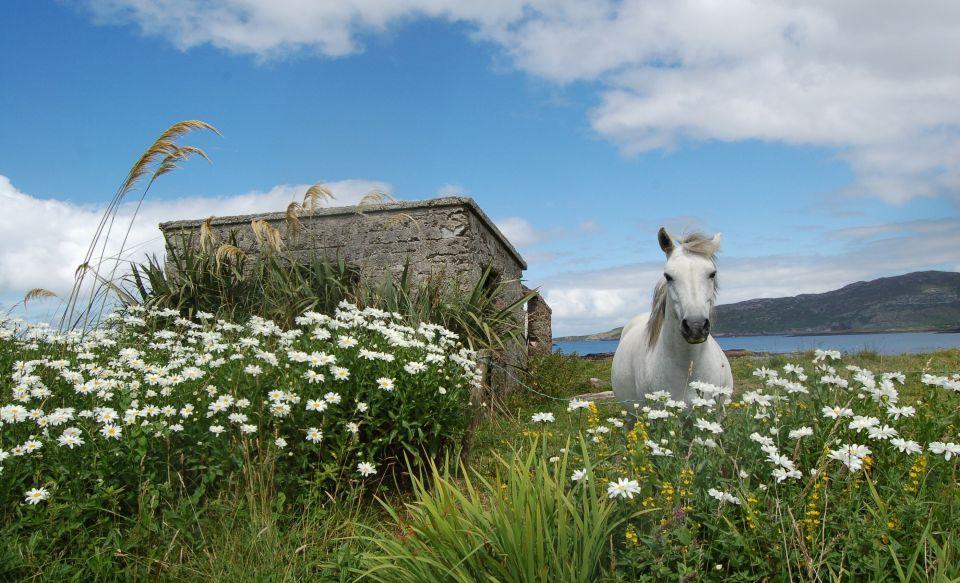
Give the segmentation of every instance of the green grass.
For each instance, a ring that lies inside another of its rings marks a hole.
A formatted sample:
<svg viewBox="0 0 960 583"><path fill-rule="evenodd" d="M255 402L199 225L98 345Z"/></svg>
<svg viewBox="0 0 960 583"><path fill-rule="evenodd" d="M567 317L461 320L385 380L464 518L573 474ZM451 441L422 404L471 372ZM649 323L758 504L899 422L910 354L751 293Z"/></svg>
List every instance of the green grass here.
<svg viewBox="0 0 960 583"><path fill-rule="evenodd" d="M357 570L363 578L386 583L426 582L581 582L586 583L600 580L610 553L608 543L622 519L614 517L615 505L598 491L603 485L589 480L570 489L566 456L554 463L541 456L535 442L526 450L516 450L512 456L498 461L496 475L484 477L462 467L458 469L431 467L427 481L415 480L413 501L402 506L387 506L392 523L403 531L397 536L372 529L368 540L372 548L364 557L364 566ZM590 468L585 444L580 443L584 463Z"/></svg>

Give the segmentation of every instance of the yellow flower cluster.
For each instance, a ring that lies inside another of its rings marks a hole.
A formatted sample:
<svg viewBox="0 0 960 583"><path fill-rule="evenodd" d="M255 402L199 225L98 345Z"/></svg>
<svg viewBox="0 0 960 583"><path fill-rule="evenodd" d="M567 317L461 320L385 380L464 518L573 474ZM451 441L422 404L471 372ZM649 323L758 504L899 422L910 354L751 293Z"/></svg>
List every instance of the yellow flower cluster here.
<svg viewBox="0 0 960 583"><path fill-rule="evenodd" d="M594 426L600 425L600 417L598 408L595 402L591 401L588 406L588 422L591 427L596 427Z"/></svg>
<svg viewBox="0 0 960 583"><path fill-rule="evenodd" d="M628 526L625 533L625 540L631 544L635 546L639 544L639 538L637 533L633 526Z"/></svg>
<svg viewBox="0 0 960 583"><path fill-rule="evenodd" d="M633 452L632 460L632 468L635 474L640 476L645 475L653 475L655 471L654 465L647 455L647 450L640 446L649 439L646 424L641 421L637 421L633 428L626 435L626 437L629 451Z"/></svg>
<svg viewBox="0 0 960 583"><path fill-rule="evenodd" d="M676 491L672 483L668 481L663 481L660 486L659 496L661 500L662 507L666 512L659 523L662 526L666 525L669 521L676 498Z"/></svg>
<svg viewBox="0 0 960 583"><path fill-rule="evenodd" d="M647 428L646 424L641 421L637 421L633 428L627 434L627 441L631 446L635 446L648 440L649 438L646 428Z"/></svg>
<svg viewBox="0 0 960 583"><path fill-rule="evenodd" d="M911 467L909 472L910 482L905 486L904 491L908 493L916 493L919 489L922 478L927 465L927 459L925 455L920 455Z"/></svg>
<svg viewBox="0 0 960 583"><path fill-rule="evenodd" d="M694 474L693 469L687 466L680 471L680 487L677 493L681 502L682 509L688 512L692 510L692 486Z"/></svg>
<svg viewBox="0 0 960 583"><path fill-rule="evenodd" d="M535 431L527 430L523 430L521 433L522 436L527 437L545 437L547 438L552 437L556 434L550 431L533 430ZM512 443L510 442L504 442L507 443Z"/></svg>
<svg viewBox="0 0 960 583"><path fill-rule="evenodd" d="M752 530L756 529L756 518L757 512L755 507L759 501L753 496L749 496L746 501L746 520L748 528Z"/></svg>
<svg viewBox="0 0 960 583"><path fill-rule="evenodd" d="M672 483L668 481L661 482L660 491L660 496L665 506L669 507L673 505L676 498L676 491Z"/></svg>
<svg viewBox="0 0 960 583"><path fill-rule="evenodd" d="M808 497L804 518L800 520L806 532L805 537L807 541L812 541L817 529L821 523L820 517L821 513L819 509L823 490L826 486L829 478L826 471L821 471L816 480Z"/></svg>

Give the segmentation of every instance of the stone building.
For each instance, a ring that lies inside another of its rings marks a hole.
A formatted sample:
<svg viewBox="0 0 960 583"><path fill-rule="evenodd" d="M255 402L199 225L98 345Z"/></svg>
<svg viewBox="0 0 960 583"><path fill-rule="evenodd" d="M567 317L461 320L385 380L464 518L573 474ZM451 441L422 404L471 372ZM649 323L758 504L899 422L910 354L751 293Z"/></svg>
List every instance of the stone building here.
<svg viewBox="0 0 960 583"><path fill-rule="evenodd" d="M474 284L488 264L492 267L496 280L505 282L506 299L516 299L524 293L521 279L526 262L506 237L470 197L446 197L427 200L348 207L319 208L299 214L299 232L290 232L285 212L211 218L210 223L216 244L232 241L249 256L260 251L251 224L255 220L263 220L279 232L287 251L303 258L321 256L330 260L341 259L360 268L364 277L379 281L388 273L399 273L409 258L411 277L416 281L439 275L465 286ZM551 310L539 296L529 303L528 328L535 335L528 338L528 346L536 350L550 350L549 319ZM192 235L195 245L204 219L161 223L160 227L169 250L182 246ZM496 358L504 365L522 370L526 369L527 351L517 350ZM491 386L510 388L513 383L508 375L493 366Z"/></svg>

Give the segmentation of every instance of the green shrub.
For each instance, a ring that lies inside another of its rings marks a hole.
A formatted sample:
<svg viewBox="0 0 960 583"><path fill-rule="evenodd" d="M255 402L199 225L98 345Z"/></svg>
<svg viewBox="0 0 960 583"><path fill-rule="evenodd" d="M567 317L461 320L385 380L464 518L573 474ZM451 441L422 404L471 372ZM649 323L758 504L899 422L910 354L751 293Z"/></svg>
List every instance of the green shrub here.
<svg viewBox="0 0 960 583"><path fill-rule="evenodd" d="M417 480L414 485L415 501L401 509L385 505L395 523L392 532L375 532L365 539L376 548L364 556L364 567L356 573L365 580L401 583L442 581L477 582L594 582L603 574L608 563L611 536L619 521L613 517L613 504L597 493L597 486L591 481L575 482L570 480L566 455L552 463L538 454L536 443L529 452L515 451L513 456L501 462L496 476L489 479L464 472L461 478L433 467L428 480ZM584 454L583 459L589 473L589 458Z"/></svg>
<svg viewBox="0 0 960 583"><path fill-rule="evenodd" d="M544 394L555 397L567 397L596 390L590 385L590 374L594 370L590 362L576 355L563 354L558 352L532 355L529 361L529 376L532 387Z"/></svg>

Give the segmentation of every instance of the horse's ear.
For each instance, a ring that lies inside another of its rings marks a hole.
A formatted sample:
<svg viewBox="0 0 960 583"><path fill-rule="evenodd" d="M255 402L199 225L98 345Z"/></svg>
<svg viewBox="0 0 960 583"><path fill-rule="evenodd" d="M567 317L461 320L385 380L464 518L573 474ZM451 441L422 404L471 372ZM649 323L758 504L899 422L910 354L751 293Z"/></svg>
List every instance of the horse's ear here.
<svg viewBox="0 0 960 583"><path fill-rule="evenodd" d="M721 233L716 233L712 239L712 243L714 247L714 251L715 253L719 250L721 243Z"/></svg>
<svg viewBox="0 0 960 583"><path fill-rule="evenodd" d="M667 256L670 256L674 249L674 244L672 239L664 227L661 227L658 232L658 240L660 247Z"/></svg>

